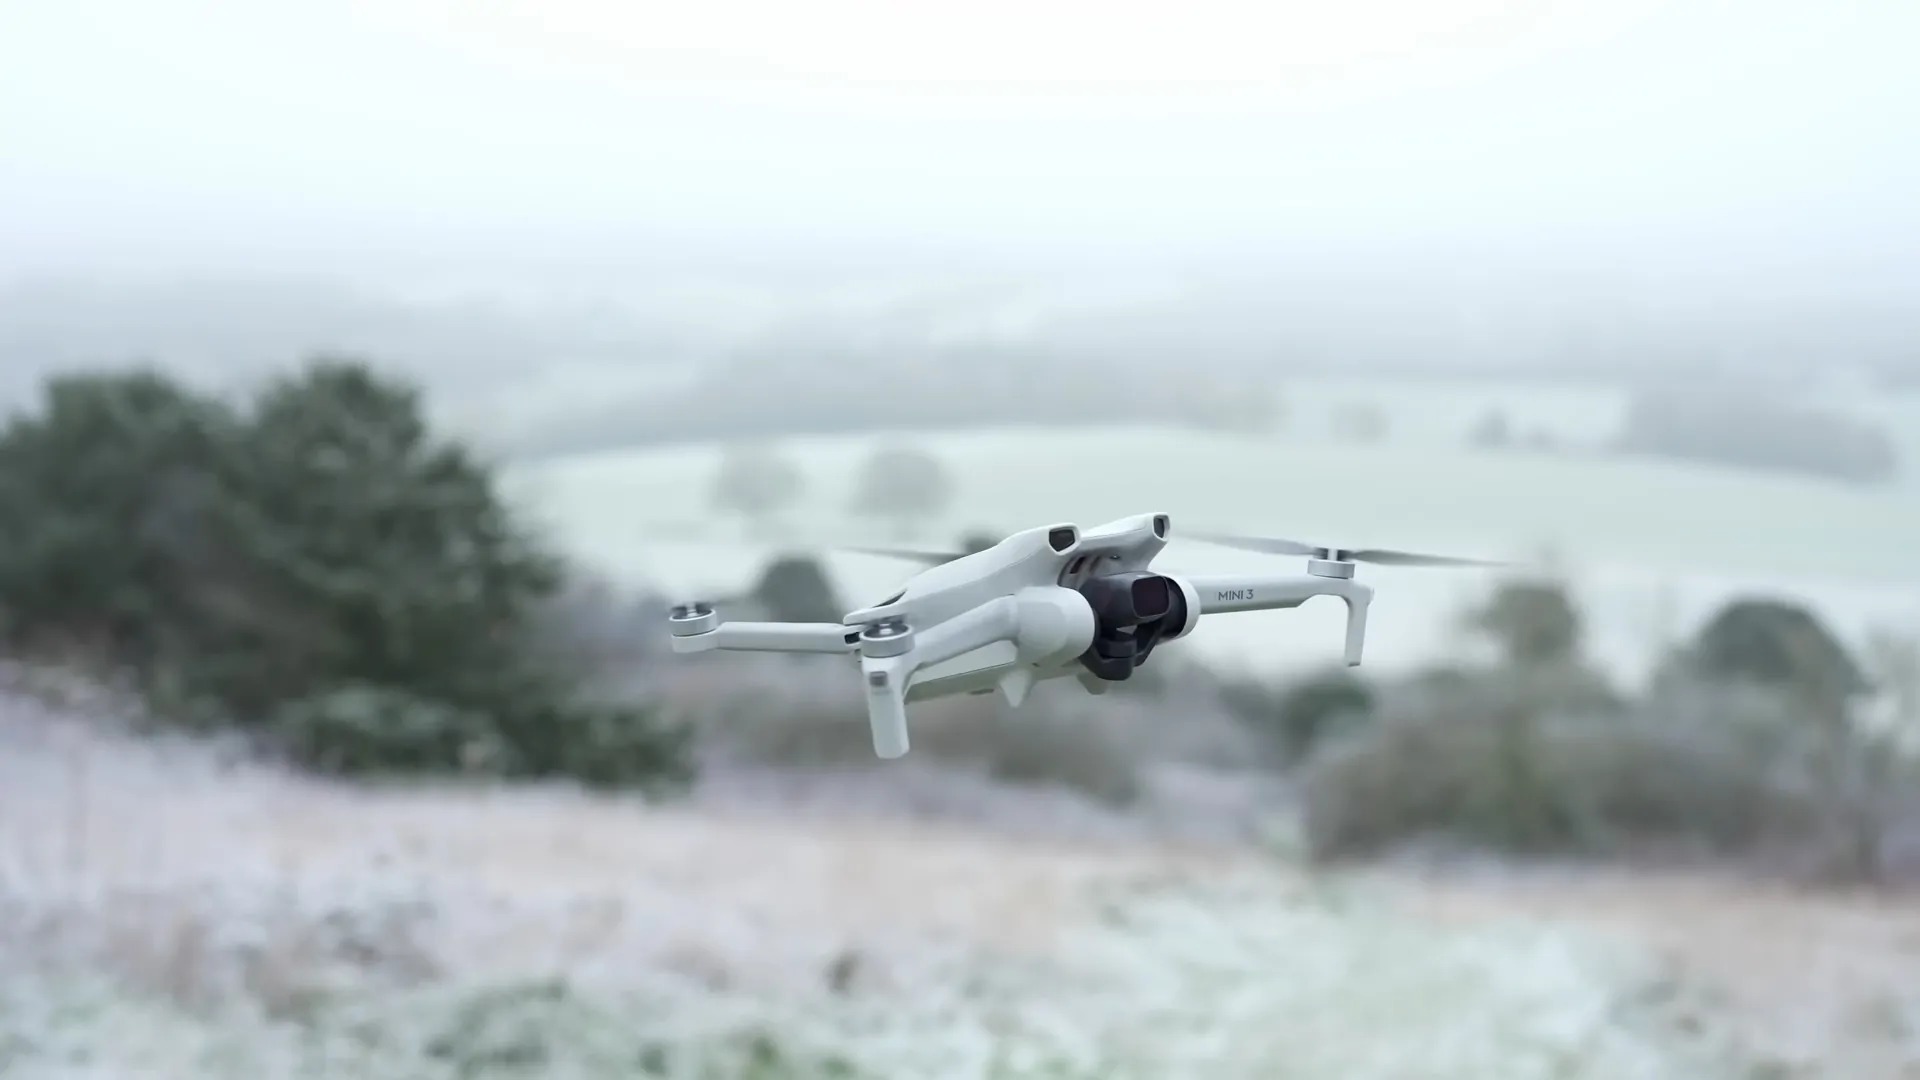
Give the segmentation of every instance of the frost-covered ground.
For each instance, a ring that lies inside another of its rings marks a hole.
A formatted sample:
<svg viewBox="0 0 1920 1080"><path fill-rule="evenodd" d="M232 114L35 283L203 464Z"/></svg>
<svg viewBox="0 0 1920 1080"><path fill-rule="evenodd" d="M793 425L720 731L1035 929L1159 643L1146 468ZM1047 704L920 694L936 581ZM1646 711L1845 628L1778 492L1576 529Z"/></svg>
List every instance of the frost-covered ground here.
<svg viewBox="0 0 1920 1080"><path fill-rule="evenodd" d="M1043 821L1015 836L874 819L791 818L750 805L730 812L710 799L671 809L555 791L354 791L222 762L201 748L110 737L9 698L0 741L0 1073L12 1077L544 1076L871 1077L1713 1077L1751 1063L1730 1027L1683 1017L1681 985L1633 935L1570 921L1419 902L1396 877L1313 877L1251 848L1050 838Z"/></svg>

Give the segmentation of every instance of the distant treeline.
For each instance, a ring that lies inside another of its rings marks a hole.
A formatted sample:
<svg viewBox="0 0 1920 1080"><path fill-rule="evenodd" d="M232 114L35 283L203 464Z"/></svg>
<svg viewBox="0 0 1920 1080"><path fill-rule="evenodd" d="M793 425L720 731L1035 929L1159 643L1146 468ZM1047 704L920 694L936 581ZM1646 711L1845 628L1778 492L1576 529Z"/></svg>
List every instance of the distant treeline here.
<svg viewBox="0 0 1920 1080"><path fill-rule="evenodd" d="M615 447L739 438L776 438L863 431L1042 424L1050 426L1156 424L1258 430L1269 428L1274 400L1270 382L1220 379L1182 364L1155 371L1115 369L1099 360L1010 349L948 348L917 353L759 356L719 364L682 390L611 401L570 416L564 427L512 449L523 456L559 455Z"/></svg>
<svg viewBox="0 0 1920 1080"><path fill-rule="evenodd" d="M1725 388L1717 391L1702 389L1673 389L1636 393L1613 447L1618 452L1871 483L1888 481L1898 474L1901 465L1896 448L1886 432L1857 418Z"/></svg>

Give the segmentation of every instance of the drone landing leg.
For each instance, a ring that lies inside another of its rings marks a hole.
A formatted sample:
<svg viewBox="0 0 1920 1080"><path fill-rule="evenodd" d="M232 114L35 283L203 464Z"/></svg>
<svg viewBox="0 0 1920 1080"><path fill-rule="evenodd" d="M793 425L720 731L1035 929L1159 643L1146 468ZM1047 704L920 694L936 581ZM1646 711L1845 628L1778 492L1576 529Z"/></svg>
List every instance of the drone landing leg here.
<svg viewBox="0 0 1920 1080"><path fill-rule="evenodd" d="M862 665L865 676L871 732L876 755L884 759L901 758L909 749L905 699L907 684L916 671L1000 641L1016 639L1020 630L1018 602L1010 596L996 599L919 634L918 642L894 653L900 646L869 636L862 639Z"/></svg>

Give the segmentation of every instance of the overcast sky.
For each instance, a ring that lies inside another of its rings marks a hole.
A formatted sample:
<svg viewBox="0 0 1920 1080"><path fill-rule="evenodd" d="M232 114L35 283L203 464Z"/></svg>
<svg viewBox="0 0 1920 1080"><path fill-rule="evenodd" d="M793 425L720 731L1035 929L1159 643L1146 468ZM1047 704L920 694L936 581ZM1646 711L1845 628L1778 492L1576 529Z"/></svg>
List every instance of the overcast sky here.
<svg viewBox="0 0 1920 1080"><path fill-rule="evenodd" d="M1270 244L1308 252L1434 251L1519 259L1653 258L1667 268L1829 266L1852 282L1914 275L1920 226L1920 5L1909 1L1430 0L1106 3L1037 0L604 3L552 0L213 3L184 0L0 0L0 238L0 256L17 268L127 258L289 260L342 251L562 250L625 243L650 231L784 243L957 242L986 248L1165 251Z"/></svg>

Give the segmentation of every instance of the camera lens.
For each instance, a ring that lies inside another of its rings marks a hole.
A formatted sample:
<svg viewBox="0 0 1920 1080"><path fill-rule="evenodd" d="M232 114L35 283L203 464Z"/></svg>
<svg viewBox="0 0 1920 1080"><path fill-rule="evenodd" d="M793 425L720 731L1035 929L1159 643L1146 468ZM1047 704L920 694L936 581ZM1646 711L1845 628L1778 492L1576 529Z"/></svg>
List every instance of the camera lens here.
<svg viewBox="0 0 1920 1080"><path fill-rule="evenodd" d="M1131 596L1134 615L1143 620L1157 619L1165 615L1170 605L1169 585L1167 579L1157 574L1136 579L1131 585Z"/></svg>

